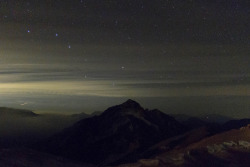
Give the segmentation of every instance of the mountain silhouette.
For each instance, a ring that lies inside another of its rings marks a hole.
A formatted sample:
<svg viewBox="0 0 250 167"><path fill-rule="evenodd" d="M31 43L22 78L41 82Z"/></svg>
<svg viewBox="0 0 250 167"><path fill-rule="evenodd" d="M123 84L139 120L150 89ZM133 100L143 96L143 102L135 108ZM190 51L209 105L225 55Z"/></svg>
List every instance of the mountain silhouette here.
<svg viewBox="0 0 250 167"><path fill-rule="evenodd" d="M40 144L42 150L69 158L80 160L85 162L103 165L111 164L113 165L137 160L139 153L144 151L155 143L167 138L177 135L185 131L184 127L172 117L165 114L158 110L146 110L141 107L139 103L129 99L122 104L111 107L106 110L100 115L84 119L78 122L71 127L66 129L62 132L57 134Z"/></svg>
<svg viewBox="0 0 250 167"><path fill-rule="evenodd" d="M4 107L0 107L0 115L1 117L8 116L13 116L28 117L34 117L39 116L39 115L29 110L21 109L16 109Z"/></svg>
<svg viewBox="0 0 250 167"><path fill-rule="evenodd" d="M43 139L45 139L61 131L65 128L71 126L75 123L84 118L92 116L84 113L71 115L55 114L36 113L32 111L23 109L17 109L4 107L0 107L0 148L9 148L22 146L26 145L30 145L30 143L35 143Z"/></svg>
<svg viewBox="0 0 250 167"><path fill-rule="evenodd" d="M241 127L246 126L249 124L250 124L250 119L242 119L238 120L231 120L222 125L222 129L225 131L233 129L237 129Z"/></svg>

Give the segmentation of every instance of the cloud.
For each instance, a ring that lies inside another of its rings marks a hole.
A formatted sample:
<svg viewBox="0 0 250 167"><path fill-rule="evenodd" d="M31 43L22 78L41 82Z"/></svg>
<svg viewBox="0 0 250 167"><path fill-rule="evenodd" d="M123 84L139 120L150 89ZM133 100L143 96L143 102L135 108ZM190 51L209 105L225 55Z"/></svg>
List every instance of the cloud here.
<svg viewBox="0 0 250 167"><path fill-rule="evenodd" d="M2 93L11 94L19 93L24 94L32 93L33 94L65 95L70 95L85 96L89 95L93 96L116 97L156 97L197 96L218 96L223 95L227 96L231 95L244 96L249 96L250 94L247 90L250 86L250 84L232 84L227 85L226 83L212 84L192 83L165 83L150 81L142 81L120 80L115 82L115 83L108 80L93 80L79 81L61 80L59 81L44 81L30 82L8 83L0 83L0 88L2 91Z"/></svg>

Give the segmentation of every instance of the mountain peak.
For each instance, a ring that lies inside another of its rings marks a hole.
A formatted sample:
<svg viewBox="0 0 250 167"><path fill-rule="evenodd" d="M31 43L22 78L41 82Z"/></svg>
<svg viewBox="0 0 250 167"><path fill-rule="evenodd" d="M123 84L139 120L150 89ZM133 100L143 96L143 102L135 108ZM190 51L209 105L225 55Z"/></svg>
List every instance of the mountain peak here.
<svg viewBox="0 0 250 167"><path fill-rule="evenodd" d="M104 111L103 114L106 115L107 113L108 117L111 115L122 114L122 115L126 114L125 115L133 113L135 114L136 113L142 113L140 112L145 110L140 106L140 104L133 100L129 99L128 100L121 104L114 106L111 107Z"/></svg>
<svg viewBox="0 0 250 167"><path fill-rule="evenodd" d="M141 108L140 104L133 100L129 99L127 101L121 104L122 106L134 108Z"/></svg>

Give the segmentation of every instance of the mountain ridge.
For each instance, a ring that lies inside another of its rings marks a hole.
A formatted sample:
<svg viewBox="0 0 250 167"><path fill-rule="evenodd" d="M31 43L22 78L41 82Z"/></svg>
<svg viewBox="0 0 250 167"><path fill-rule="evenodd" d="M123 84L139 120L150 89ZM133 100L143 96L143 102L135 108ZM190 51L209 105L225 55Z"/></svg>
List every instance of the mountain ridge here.
<svg viewBox="0 0 250 167"><path fill-rule="evenodd" d="M185 127L183 126L172 117L158 110L146 110L141 107L139 103L129 99L122 104L111 107L104 111L101 115L81 120L72 126L66 129L62 132L52 137L43 143L43 148L45 151L80 160L83 160L83 162L99 164L105 165L110 164L118 164L137 160L136 155L160 140L177 135L185 131Z"/></svg>
<svg viewBox="0 0 250 167"><path fill-rule="evenodd" d="M17 109L6 107L0 107L0 114L3 115L10 115L10 114L18 116L27 116L34 117L39 116L39 114L32 112L34 111L23 109Z"/></svg>

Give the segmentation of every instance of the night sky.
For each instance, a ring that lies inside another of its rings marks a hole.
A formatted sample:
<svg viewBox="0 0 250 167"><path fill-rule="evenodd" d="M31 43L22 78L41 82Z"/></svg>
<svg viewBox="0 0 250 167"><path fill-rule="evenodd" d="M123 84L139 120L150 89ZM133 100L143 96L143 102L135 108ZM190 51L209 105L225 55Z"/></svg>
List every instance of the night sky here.
<svg viewBox="0 0 250 167"><path fill-rule="evenodd" d="M235 117L249 117L250 99L250 1L245 0L135 0L16 0L0 0L0 106L30 109L39 112L49 112L66 113L102 111L112 105L118 104L129 98L137 100L144 108L158 108L169 113L201 114L208 113L224 114Z"/></svg>

